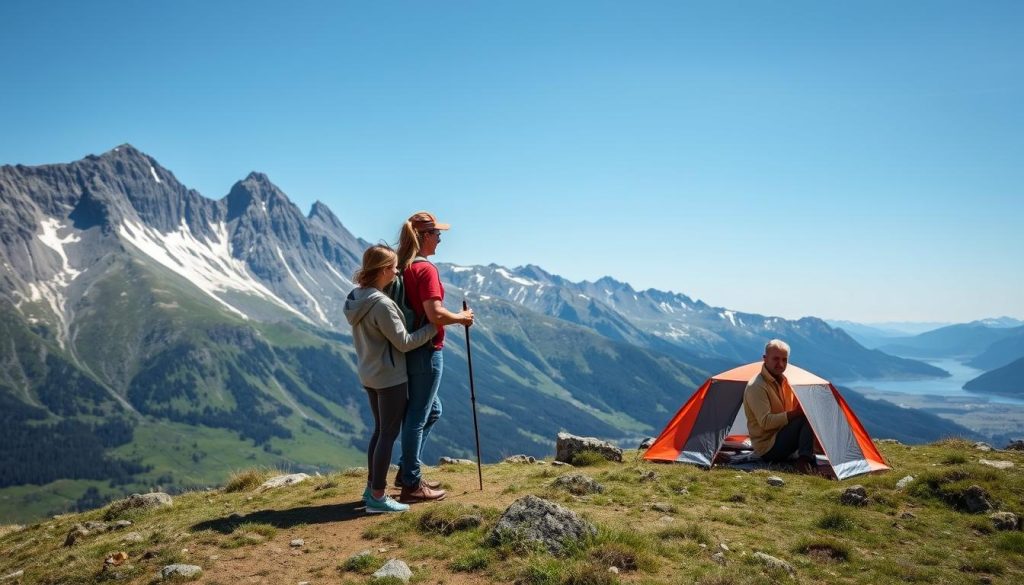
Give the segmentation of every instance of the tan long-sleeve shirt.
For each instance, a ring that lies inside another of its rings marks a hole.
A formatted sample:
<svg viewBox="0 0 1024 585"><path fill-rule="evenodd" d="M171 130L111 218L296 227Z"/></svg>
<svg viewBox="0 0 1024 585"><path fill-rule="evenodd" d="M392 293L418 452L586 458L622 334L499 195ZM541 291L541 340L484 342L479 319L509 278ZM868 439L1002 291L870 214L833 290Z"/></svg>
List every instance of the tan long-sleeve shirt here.
<svg viewBox="0 0 1024 585"><path fill-rule="evenodd" d="M743 405L747 421L748 431L755 454L762 455L769 451L774 444L776 434L788 421L786 411L795 408L796 399L791 386L784 376L781 384L762 366L761 372L748 382L744 392Z"/></svg>

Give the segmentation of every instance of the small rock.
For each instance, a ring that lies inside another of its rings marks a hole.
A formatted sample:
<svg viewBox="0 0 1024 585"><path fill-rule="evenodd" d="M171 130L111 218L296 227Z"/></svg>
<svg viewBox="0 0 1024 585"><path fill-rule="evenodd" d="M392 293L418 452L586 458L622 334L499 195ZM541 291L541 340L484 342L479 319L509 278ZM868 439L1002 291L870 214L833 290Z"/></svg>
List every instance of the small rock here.
<svg viewBox="0 0 1024 585"><path fill-rule="evenodd" d="M304 539L298 538L300 539L295 539L291 540L290 545L292 547L296 548L303 547L305 543L304 544Z"/></svg>
<svg viewBox="0 0 1024 585"><path fill-rule="evenodd" d="M522 454L506 457L503 461L503 463L518 464L533 464L536 460L534 457Z"/></svg>
<svg viewBox="0 0 1024 585"><path fill-rule="evenodd" d="M654 437L648 437L643 440L639 445L638 449L643 450L649 449L657 439Z"/></svg>
<svg viewBox="0 0 1024 585"><path fill-rule="evenodd" d="M721 552L716 552L711 556L712 560L720 565L726 565L726 559L725 555Z"/></svg>
<svg viewBox="0 0 1024 585"><path fill-rule="evenodd" d="M174 564L163 567L160 573L162 579L179 576L188 578L197 576L202 572L202 568L196 565L178 564Z"/></svg>
<svg viewBox="0 0 1024 585"><path fill-rule="evenodd" d="M582 495L598 493L603 493L605 488L599 483L593 479L585 475L576 473L559 477L551 483L555 487L565 489L575 495Z"/></svg>
<svg viewBox="0 0 1024 585"><path fill-rule="evenodd" d="M997 530L1007 531L1012 530L1016 530L1019 525L1018 517L1013 512L995 512L989 516Z"/></svg>
<svg viewBox="0 0 1024 585"><path fill-rule="evenodd" d="M135 543L140 543L144 541L144 538L142 534L138 532L131 532L126 534L121 538L122 542Z"/></svg>
<svg viewBox="0 0 1024 585"><path fill-rule="evenodd" d="M80 524L76 524L72 529L67 536L64 543L64 547L69 547L74 545L79 542L83 538L88 536L92 533Z"/></svg>
<svg viewBox="0 0 1024 585"><path fill-rule="evenodd" d="M122 551L120 551L109 555L105 558L104 563L106 565L118 566L124 564L128 559L128 554Z"/></svg>
<svg viewBox="0 0 1024 585"><path fill-rule="evenodd" d="M896 484L896 490L902 490L909 486L914 480L913 476L908 475L899 480Z"/></svg>
<svg viewBox="0 0 1024 585"><path fill-rule="evenodd" d="M303 581L301 582L300 582L296 585L310 585L310 582L308 581Z"/></svg>
<svg viewBox="0 0 1024 585"><path fill-rule="evenodd" d="M708 545L704 543L700 543L699 546L699 547L703 549L707 549L708 547Z"/></svg>
<svg viewBox="0 0 1024 585"><path fill-rule="evenodd" d="M126 498L114 502L109 505L104 516L108 520L112 520L121 513L134 509L143 509L143 510L173 506L173 499L170 495L160 492L141 494L135 493Z"/></svg>
<svg viewBox="0 0 1024 585"><path fill-rule="evenodd" d="M641 473L640 478L640 482L652 482L658 480L658 475L653 470L649 470Z"/></svg>
<svg viewBox="0 0 1024 585"><path fill-rule="evenodd" d="M301 473L296 474L282 475L270 479L263 483L257 490L261 491L298 484L310 478L309 474Z"/></svg>
<svg viewBox="0 0 1024 585"><path fill-rule="evenodd" d="M133 522L126 520L119 520L112 523L112 527L115 529L121 529L129 527L133 525Z"/></svg>
<svg viewBox="0 0 1024 585"><path fill-rule="evenodd" d="M443 466L446 465L472 465L474 464L473 460L461 458L441 457L439 460L439 465Z"/></svg>
<svg viewBox="0 0 1024 585"><path fill-rule="evenodd" d="M1006 445L1005 450L1013 450L1024 451L1024 440L1014 440Z"/></svg>
<svg viewBox="0 0 1024 585"><path fill-rule="evenodd" d="M2 577L0 577L0 581L4 581L20 579L24 576L24 570L19 570Z"/></svg>
<svg viewBox="0 0 1024 585"><path fill-rule="evenodd" d="M600 453L605 459L616 462L622 462L622 450L607 442L591 437L579 437L563 432L557 434L556 445L556 453L555 460L571 463L576 454L585 450Z"/></svg>
<svg viewBox="0 0 1024 585"><path fill-rule="evenodd" d="M868 499L865 488L860 485L854 485L844 490L840 498L840 502L845 505L858 506L864 506L868 504Z"/></svg>
<svg viewBox="0 0 1024 585"><path fill-rule="evenodd" d="M574 467L569 463L561 461L553 460L551 463L552 466L565 467Z"/></svg>
<svg viewBox="0 0 1024 585"><path fill-rule="evenodd" d="M729 548L725 542L719 544L719 549L723 552L729 552Z"/></svg>
<svg viewBox="0 0 1024 585"><path fill-rule="evenodd" d="M769 476L766 480L767 484L774 487L780 487L785 486L785 481L781 478L777 476Z"/></svg>
<svg viewBox="0 0 1024 585"><path fill-rule="evenodd" d="M907 511L905 511L900 514L900 519L908 520L909 519L916 519L916 515L911 512Z"/></svg>
<svg viewBox="0 0 1024 585"><path fill-rule="evenodd" d="M110 525L104 522L94 521L88 521L83 524L84 528L91 532L105 532L110 529Z"/></svg>
<svg viewBox="0 0 1024 585"><path fill-rule="evenodd" d="M666 513L674 513L677 509L672 505L665 502L656 502L651 505L651 509L655 511Z"/></svg>
<svg viewBox="0 0 1024 585"><path fill-rule="evenodd" d="M532 495L527 495L515 501L505 510L488 537L490 544L499 544L506 538L511 537L539 543L553 554L560 554L568 544L579 542L596 533L596 528L569 509L554 503Z"/></svg>
<svg viewBox="0 0 1024 585"><path fill-rule="evenodd" d="M1010 461L996 460L979 459L979 463L999 469L1008 469L1014 467L1014 463Z"/></svg>
<svg viewBox="0 0 1024 585"><path fill-rule="evenodd" d="M966 490L964 497L964 503L969 513L981 513L990 511L993 507L988 500L989 496L981 486L973 485Z"/></svg>
<svg viewBox="0 0 1024 585"><path fill-rule="evenodd" d="M766 554L762 552L754 552L753 557L769 568L775 568L784 570L791 575L795 573L794 567L789 563L782 560Z"/></svg>
<svg viewBox="0 0 1024 585"><path fill-rule="evenodd" d="M678 489L677 488L676 493L679 495L685 495L683 496L689 495L689 492L687 487L682 487Z"/></svg>
<svg viewBox="0 0 1024 585"><path fill-rule="evenodd" d="M974 443L973 448L977 450L984 451L991 451L993 450L992 446L984 442L978 442Z"/></svg>
<svg viewBox="0 0 1024 585"><path fill-rule="evenodd" d="M398 559L391 559L371 576L376 579L391 577L399 578L402 582L408 582L412 576L412 572L406 563Z"/></svg>
<svg viewBox="0 0 1024 585"><path fill-rule="evenodd" d="M670 523L674 522L674 518L670 516L663 516L659 518L659 522L664 523Z"/></svg>
<svg viewBox="0 0 1024 585"><path fill-rule="evenodd" d="M145 551L141 557L144 560L148 560L159 556L159 552L155 550L149 550Z"/></svg>
<svg viewBox="0 0 1024 585"><path fill-rule="evenodd" d="M608 572L616 575L620 573L620 571L618 567L614 566L610 566L608 569Z"/></svg>

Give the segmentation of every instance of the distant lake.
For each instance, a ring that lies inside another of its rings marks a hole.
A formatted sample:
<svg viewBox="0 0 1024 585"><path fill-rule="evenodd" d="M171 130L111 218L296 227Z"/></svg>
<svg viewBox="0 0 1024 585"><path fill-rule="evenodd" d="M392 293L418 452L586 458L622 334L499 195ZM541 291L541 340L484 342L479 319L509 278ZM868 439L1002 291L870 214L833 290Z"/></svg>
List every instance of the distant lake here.
<svg viewBox="0 0 1024 585"><path fill-rule="evenodd" d="M985 372L971 367L959 361L948 359L920 360L945 370L952 374L949 378L918 380L868 380L834 381L835 384L851 388L862 394L892 394L925 395L956 399L961 402L1011 404L1012 405L1024 405L1024 399L990 394L969 392L961 388L965 383Z"/></svg>

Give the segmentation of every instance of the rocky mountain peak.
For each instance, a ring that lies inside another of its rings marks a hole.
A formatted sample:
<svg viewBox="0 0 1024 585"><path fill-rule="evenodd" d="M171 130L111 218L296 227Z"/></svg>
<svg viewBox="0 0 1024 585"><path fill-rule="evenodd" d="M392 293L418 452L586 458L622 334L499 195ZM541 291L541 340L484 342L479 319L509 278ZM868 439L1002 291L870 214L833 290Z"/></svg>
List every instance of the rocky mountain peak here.
<svg viewBox="0 0 1024 585"><path fill-rule="evenodd" d="M308 219L313 220L319 220L327 225L335 228L342 227L342 223L340 221L335 215L325 204L318 200L319 201L314 202L308 215Z"/></svg>

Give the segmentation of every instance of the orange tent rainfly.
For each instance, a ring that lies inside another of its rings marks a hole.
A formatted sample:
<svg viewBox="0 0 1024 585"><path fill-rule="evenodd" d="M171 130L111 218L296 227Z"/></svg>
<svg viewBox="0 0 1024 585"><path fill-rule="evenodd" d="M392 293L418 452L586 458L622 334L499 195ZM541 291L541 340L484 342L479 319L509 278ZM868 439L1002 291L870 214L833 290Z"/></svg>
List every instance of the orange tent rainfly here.
<svg viewBox="0 0 1024 585"><path fill-rule="evenodd" d="M749 381L761 372L762 362L756 362L721 373L706 380L676 414L643 457L648 460L691 463L709 468L725 441L738 442L748 438L746 418L742 406L744 389ZM864 473L890 469L849 406L830 382L791 364L785 374L836 477L842 479Z"/></svg>

